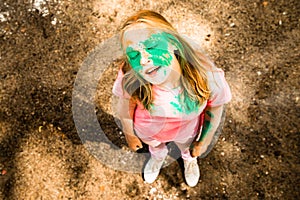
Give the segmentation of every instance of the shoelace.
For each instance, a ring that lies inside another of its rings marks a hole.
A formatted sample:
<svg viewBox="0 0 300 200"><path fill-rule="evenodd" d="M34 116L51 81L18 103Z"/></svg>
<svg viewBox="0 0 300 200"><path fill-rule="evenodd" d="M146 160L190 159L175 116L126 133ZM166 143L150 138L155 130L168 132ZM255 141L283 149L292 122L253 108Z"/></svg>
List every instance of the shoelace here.
<svg viewBox="0 0 300 200"><path fill-rule="evenodd" d="M197 162L196 161L192 161L187 163L186 171L188 174L195 173L196 168L197 166Z"/></svg>
<svg viewBox="0 0 300 200"><path fill-rule="evenodd" d="M152 162L155 164L152 165L152 169L150 169L154 172L158 171L159 169L160 171L161 165L163 161L158 161L153 159Z"/></svg>

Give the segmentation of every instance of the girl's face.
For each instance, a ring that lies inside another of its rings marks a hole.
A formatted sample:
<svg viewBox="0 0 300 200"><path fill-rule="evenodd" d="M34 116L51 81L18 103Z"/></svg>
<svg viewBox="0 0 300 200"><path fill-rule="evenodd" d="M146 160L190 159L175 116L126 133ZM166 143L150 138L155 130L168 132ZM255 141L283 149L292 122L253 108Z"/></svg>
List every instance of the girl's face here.
<svg viewBox="0 0 300 200"><path fill-rule="evenodd" d="M174 54L175 46L171 44L169 39L167 33L151 29L146 25L141 23L141 24L134 25L128 29L124 32L123 43L123 47L129 62L135 72L139 74L143 78L147 81L155 85L162 85L167 84L171 87L175 87L179 85L180 71L180 67L178 62Z"/></svg>

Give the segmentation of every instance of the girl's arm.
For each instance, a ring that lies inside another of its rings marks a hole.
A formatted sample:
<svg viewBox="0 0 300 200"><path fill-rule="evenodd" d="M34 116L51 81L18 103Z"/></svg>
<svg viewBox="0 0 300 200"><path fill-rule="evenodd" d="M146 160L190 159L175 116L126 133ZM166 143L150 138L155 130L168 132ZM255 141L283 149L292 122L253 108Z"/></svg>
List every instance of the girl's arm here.
<svg viewBox="0 0 300 200"><path fill-rule="evenodd" d="M207 149L213 138L214 134L218 127L220 123L223 110L223 105L215 107L213 107L207 106L204 111L204 120L203 124L202 129L191 145L190 150L191 148L191 153L192 157L196 157L199 156L204 153Z"/></svg>
<svg viewBox="0 0 300 200"><path fill-rule="evenodd" d="M136 102L132 99L128 100L130 99L119 98L118 103L118 114L122 125L126 140L128 145L131 150L136 151L141 148L143 147L141 142L137 136L135 135L133 127L133 117L136 106Z"/></svg>

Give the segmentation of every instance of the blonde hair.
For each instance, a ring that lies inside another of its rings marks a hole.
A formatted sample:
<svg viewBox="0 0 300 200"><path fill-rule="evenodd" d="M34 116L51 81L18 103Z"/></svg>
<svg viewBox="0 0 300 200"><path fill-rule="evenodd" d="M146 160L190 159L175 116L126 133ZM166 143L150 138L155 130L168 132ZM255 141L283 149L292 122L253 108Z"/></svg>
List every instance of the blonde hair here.
<svg viewBox="0 0 300 200"><path fill-rule="evenodd" d="M184 90L184 98L188 98L193 101L198 103L202 103L208 99L210 94L207 81L206 69L212 67L212 63L202 52L195 52L191 46L184 40L170 23L161 15L155 12L147 10L142 10L127 19L121 29L121 43L123 43L124 32L130 27L139 23L144 23L155 29L162 30L173 37L167 38L178 44L176 45L181 47L175 54L180 66L182 75L180 80ZM144 105L146 109L150 109L151 104L153 100L152 88L150 83L146 82L145 80L133 71L126 56L121 67L124 73L123 86L125 90L131 95L131 97L139 101Z"/></svg>

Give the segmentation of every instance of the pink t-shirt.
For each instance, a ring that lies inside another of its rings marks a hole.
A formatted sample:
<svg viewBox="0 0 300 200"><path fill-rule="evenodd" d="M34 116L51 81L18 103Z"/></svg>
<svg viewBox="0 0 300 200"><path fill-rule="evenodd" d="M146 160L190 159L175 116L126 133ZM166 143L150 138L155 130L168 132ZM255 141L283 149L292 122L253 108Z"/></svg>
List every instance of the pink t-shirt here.
<svg viewBox="0 0 300 200"><path fill-rule="evenodd" d="M134 128L136 133L142 140L147 141L156 140L160 142L183 141L196 135L199 128L203 124L200 124L200 118L203 117L202 113L206 106L216 107L228 103L231 99L231 94L230 89L225 79L223 70L216 68L212 71L207 71L208 85L211 92L209 99L202 104L194 107L189 101L183 101L186 103L182 103L182 98L178 98L183 94L183 89L179 87L170 90L164 89L154 85L152 86L153 98L153 102L150 110L144 109L143 105L139 102L135 111L134 118ZM120 98L130 98L130 95L123 90L122 84L122 80L124 76L122 70L119 70L117 78L113 86L113 93ZM191 105L192 109L185 108L187 104Z"/></svg>

